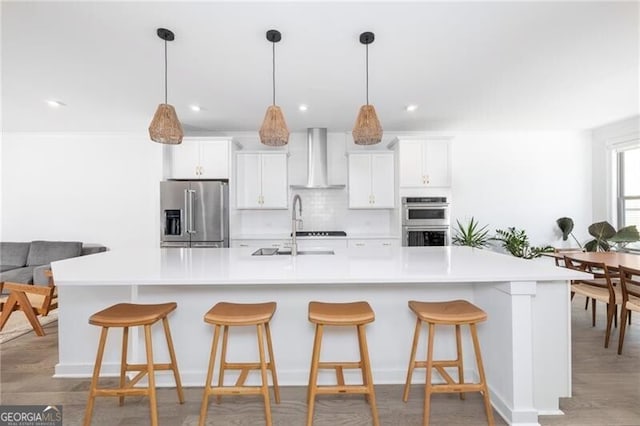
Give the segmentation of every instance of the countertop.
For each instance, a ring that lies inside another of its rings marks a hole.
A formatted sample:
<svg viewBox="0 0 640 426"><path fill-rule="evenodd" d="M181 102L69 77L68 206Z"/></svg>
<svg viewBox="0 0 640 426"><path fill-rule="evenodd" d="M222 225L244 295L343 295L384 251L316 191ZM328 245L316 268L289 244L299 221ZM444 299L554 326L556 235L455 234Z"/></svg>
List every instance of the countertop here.
<svg viewBox="0 0 640 426"><path fill-rule="evenodd" d="M557 267L549 259L525 260L489 251L455 246L442 247L385 247L348 249L335 249L335 255L301 255L294 257L285 255L263 256L250 256L256 248L170 248L117 250L53 262L52 268L57 286L130 285L274 285L362 283L372 284L417 283L451 283L521 281L553 281L586 278L592 275Z"/></svg>
<svg viewBox="0 0 640 426"><path fill-rule="evenodd" d="M350 239L400 239L401 236L385 234L348 234L345 236L329 236L297 237L297 239L337 239L341 240ZM270 233L268 234L244 234L232 236L231 235L230 240L290 240L291 236L290 233Z"/></svg>

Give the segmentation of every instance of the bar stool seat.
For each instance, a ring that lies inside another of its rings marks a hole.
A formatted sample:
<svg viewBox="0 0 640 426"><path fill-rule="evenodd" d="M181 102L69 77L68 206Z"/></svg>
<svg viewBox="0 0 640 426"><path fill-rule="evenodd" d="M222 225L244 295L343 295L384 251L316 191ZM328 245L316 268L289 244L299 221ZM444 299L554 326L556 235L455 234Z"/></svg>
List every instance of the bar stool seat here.
<svg viewBox="0 0 640 426"><path fill-rule="evenodd" d="M375 315L369 304L365 302L337 303L329 303L313 301L309 303L309 321L316 324L333 325L339 326L342 325L355 325L366 324L374 321Z"/></svg>
<svg viewBox="0 0 640 426"><path fill-rule="evenodd" d="M494 425L494 419L487 386L476 328L476 324L487 319L487 314L481 309L466 300L454 300L442 302L431 302L409 301L407 306L417 315L416 323L406 382L403 394L403 401L407 403L414 368L426 368L426 376L423 424L428 426L430 414L430 399L432 393L460 393L460 399L464 399L465 392L481 392L489 425ZM457 358L453 360L433 360L433 350L436 325L451 325L455 326ZM480 381L476 383L469 383L464 381L464 371L460 325L468 325L470 328ZM427 357L426 361L419 361L415 360L420 333L423 321L428 324L428 336ZM432 384L432 375L434 368L446 383ZM458 382L454 380L444 368L456 367L458 371Z"/></svg>
<svg viewBox="0 0 640 426"><path fill-rule="evenodd" d="M307 426L311 426L313 422L315 400L316 394L364 394L366 399L371 405L373 425L378 426L379 422L372 375L366 340L365 325L374 321L375 315L369 304L363 301L347 303L330 303L313 301L309 303L308 320L316 325L307 398L308 407ZM360 360L356 362L320 362L321 344L324 326L355 326L357 330L360 356ZM337 381L337 386L317 385L318 369L335 369ZM343 368L356 368L361 370L363 385L345 385Z"/></svg>
<svg viewBox="0 0 640 426"><path fill-rule="evenodd" d="M171 337L167 316L178 307L175 302L159 304L140 304L122 303L111 306L92 315L89 319L90 324L102 327L99 344L84 421L85 426L90 425L96 396L118 396L120 405L124 404L124 397L132 395L148 395L150 402L150 421L153 426L158 424L156 391L155 386L155 371L172 370L175 379L179 402L184 404L184 397L173 344ZM118 388L98 388L99 377L108 331L112 327L123 327L122 351L120 371L120 380ZM127 362L128 333L129 327L144 326L146 354L147 362L143 364L131 364ZM170 363L157 364L153 360L153 355L151 333L151 326L158 321L162 321L170 357ZM148 376L148 388L134 387L145 375ZM127 371L138 371L137 375L126 384L126 375Z"/></svg>
<svg viewBox="0 0 640 426"><path fill-rule="evenodd" d="M461 324L486 321L488 315L476 306L464 300L455 300L447 302L431 302L409 301L408 304L410 309L423 321L438 324L445 324L456 323Z"/></svg>
<svg viewBox="0 0 640 426"><path fill-rule="evenodd" d="M204 315L204 322L214 325L214 334L200 414L199 425L204 426L208 410L208 400L210 395L217 395L217 400L219 404L222 395L258 394L263 396L265 407L265 419L268 426L272 425L272 421L269 392L267 375L267 371L271 372L276 403L280 404L280 396L270 330L269 323L275 312L276 308L276 302L244 304L225 302L219 302ZM259 362L241 362L231 363L226 360L229 330L229 326L256 326L257 330L259 357ZM221 328L223 328L223 333L220 366L217 386L211 386ZM249 386L243 385L251 370L261 370L261 386ZM224 386L224 375L226 370L240 370L240 374L234 386ZM269 360L265 360L264 342L266 336Z"/></svg>

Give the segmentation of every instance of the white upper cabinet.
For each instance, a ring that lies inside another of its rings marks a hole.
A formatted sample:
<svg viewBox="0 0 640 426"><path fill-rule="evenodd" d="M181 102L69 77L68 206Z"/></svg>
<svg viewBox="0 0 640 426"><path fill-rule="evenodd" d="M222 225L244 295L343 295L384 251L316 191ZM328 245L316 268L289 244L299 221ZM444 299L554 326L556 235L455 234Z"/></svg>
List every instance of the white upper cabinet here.
<svg viewBox="0 0 640 426"><path fill-rule="evenodd" d="M394 177L394 159L392 151L387 153L355 153L349 155L348 166L349 198L349 208L364 208L368 209L385 208L394 208L395 202Z"/></svg>
<svg viewBox="0 0 640 426"><path fill-rule="evenodd" d="M229 179L230 145L230 140L214 140L203 138L185 138L181 144L170 146L170 163L168 178L175 179Z"/></svg>
<svg viewBox="0 0 640 426"><path fill-rule="evenodd" d="M287 166L287 153L237 153L236 158L236 208L241 209L286 209L288 193Z"/></svg>
<svg viewBox="0 0 640 426"><path fill-rule="evenodd" d="M436 139L398 139L399 151L400 187L449 187L451 183L450 150L450 138L440 138Z"/></svg>

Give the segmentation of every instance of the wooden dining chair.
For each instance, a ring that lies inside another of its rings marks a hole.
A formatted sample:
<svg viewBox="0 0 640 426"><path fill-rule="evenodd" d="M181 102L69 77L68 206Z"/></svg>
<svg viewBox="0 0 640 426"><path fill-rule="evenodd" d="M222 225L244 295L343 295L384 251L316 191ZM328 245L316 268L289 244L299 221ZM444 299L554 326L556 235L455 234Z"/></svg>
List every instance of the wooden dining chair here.
<svg viewBox="0 0 640 426"><path fill-rule="evenodd" d="M578 248L573 247L569 248L554 248L554 253L559 253L563 254L570 253L582 252L586 251L582 248ZM563 267L565 266L564 258L558 257L554 257L554 259L556 266ZM584 309L587 310L589 305L590 298L586 296L585 301L585 305Z"/></svg>
<svg viewBox="0 0 640 426"><path fill-rule="evenodd" d="M627 267L620 265L620 285L622 294L621 313L621 323L619 335L618 354L621 354L626 330L627 318L631 313L630 311L640 312L640 270Z"/></svg>
<svg viewBox="0 0 640 426"><path fill-rule="evenodd" d="M44 336L45 332L37 317L38 315L47 316L50 311L58 307L57 292L51 271L47 270L44 275L48 278L48 285L34 285L21 283L5 282L0 283L0 290L9 290L9 295L0 299L0 330L2 330L13 312L18 310L22 311L38 336Z"/></svg>
<svg viewBox="0 0 640 426"><path fill-rule="evenodd" d="M622 295L619 284L619 274L609 268L603 263L586 261L565 256L564 259L566 268L587 272L594 274L594 279L578 280L572 282L571 287L571 300L576 293L592 298L592 325L595 326L596 301L600 301L607 304L607 321L604 347L608 348L611 331L611 327L616 317L617 305L622 303Z"/></svg>

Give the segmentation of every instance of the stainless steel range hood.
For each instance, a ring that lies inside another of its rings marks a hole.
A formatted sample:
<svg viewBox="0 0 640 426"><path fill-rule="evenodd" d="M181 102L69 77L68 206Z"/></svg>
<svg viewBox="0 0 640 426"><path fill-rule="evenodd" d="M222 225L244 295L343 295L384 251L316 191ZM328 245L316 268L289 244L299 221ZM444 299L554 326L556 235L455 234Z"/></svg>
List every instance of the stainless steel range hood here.
<svg viewBox="0 0 640 426"><path fill-rule="evenodd" d="M327 130L326 128L309 128L307 131L307 185L290 185L294 189L344 189L346 185L329 185L328 183Z"/></svg>

